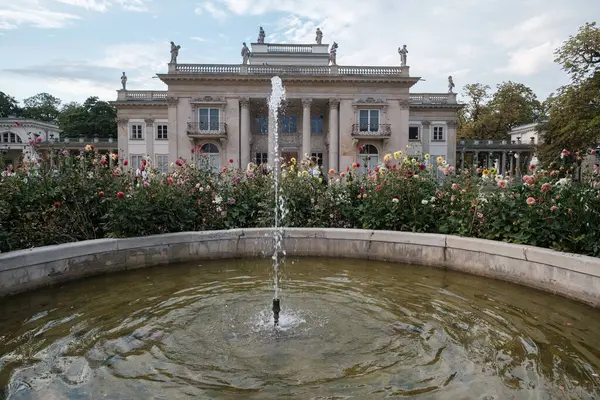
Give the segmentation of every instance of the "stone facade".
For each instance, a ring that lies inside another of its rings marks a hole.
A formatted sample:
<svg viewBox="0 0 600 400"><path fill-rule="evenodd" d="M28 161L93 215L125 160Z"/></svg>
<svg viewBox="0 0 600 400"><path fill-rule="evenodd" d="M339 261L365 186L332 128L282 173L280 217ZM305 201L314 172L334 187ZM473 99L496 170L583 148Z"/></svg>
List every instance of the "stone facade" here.
<svg viewBox="0 0 600 400"><path fill-rule="evenodd" d="M166 91L151 91L119 90L115 105L118 111L118 144L121 155L127 157L133 167L145 155L151 156L159 168L164 169L177 158L198 159L198 152L192 153L191 149L203 149L203 159L208 158L213 168L219 168L232 159L237 166L244 168L250 162L263 163L272 161L273 124L268 115L267 99L271 90L271 77L281 76L286 89L286 101L279 123L279 149L283 158L302 158L306 153L316 156L324 169L340 169L360 158L357 149L361 144L370 157L369 164L375 164L387 153L408 148L415 155L426 153L443 156L453 165L456 160L456 113L463 106L457 102L455 93L410 93L411 89L421 78L409 76L409 66L351 66L329 65L328 45L312 44L276 44L254 43L247 64L168 64L168 72L157 76L168 86Z"/></svg>
<svg viewBox="0 0 600 400"><path fill-rule="evenodd" d="M51 141L59 140L60 136L59 127L54 124L30 119L10 118L0 118L0 152L6 167L15 167L28 157L34 154L34 147L30 144L32 140L39 145Z"/></svg>

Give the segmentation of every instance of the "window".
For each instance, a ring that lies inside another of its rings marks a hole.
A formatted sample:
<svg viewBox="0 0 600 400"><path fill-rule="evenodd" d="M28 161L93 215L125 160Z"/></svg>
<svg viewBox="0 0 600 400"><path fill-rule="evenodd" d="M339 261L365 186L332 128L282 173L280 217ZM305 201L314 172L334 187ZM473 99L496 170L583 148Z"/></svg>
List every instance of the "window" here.
<svg viewBox="0 0 600 400"><path fill-rule="evenodd" d="M297 132L297 117L295 116L285 115L281 117L281 120L279 124L280 132L288 134L293 134Z"/></svg>
<svg viewBox="0 0 600 400"><path fill-rule="evenodd" d="M253 130L255 134L267 134L268 132L268 116L257 116L254 121L254 130Z"/></svg>
<svg viewBox="0 0 600 400"><path fill-rule="evenodd" d="M130 155L130 166L134 171L138 169L141 165L141 164L143 157L142 155Z"/></svg>
<svg viewBox="0 0 600 400"><path fill-rule="evenodd" d="M155 156L156 167L159 173L166 173L168 172L169 162L169 155L157 154Z"/></svg>
<svg viewBox="0 0 600 400"><path fill-rule="evenodd" d="M200 168L205 168L210 169L214 172L218 172L220 169L220 155L218 147L214 144L210 143L206 143L201 147L197 165Z"/></svg>
<svg viewBox="0 0 600 400"><path fill-rule="evenodd" d="M433 129L433 135L432 140L435 141L444 141L444 127L440 126L434 126Z"/></svg>
<svg viewBox="0 0 600 400"><path fill-rule="evenodd" d="M143 139L142 132L142 125L140 124L134 124L130 126L131 131L130 138L135 140L139 140Z"/></svg>
<svg viewBox="0 0 600 400"><path fill-rule="evenodd" d="M216 108L199 108L199 131L218 131L220 128L220 110Z"/></svg>
<svg viewBox="0 0 600 400"><path fill-rule="evenodd" d="M377 132L379 128L379 110L359 110L359 130L362 132Z"/></svg>
<svg viewBox="0 0 600 400"><path fill-rule="evenodd" d="M311 158L314 157L315 157L317 161L317 165L321 167L322 165L323 167L323 154L322 152L319 152L315 153L311 153Z"/></svg>
<svg viewBox="0 0 600 400"><path fill-rule="evenodd" d="M373 171L375 167L377 167L379 163L379 156L378 149L373 145L368 144L363 146L362 151L359 155L358 161L361 165L360 170L363 174L369 171Z"/></svg>
<svg viewBox="0 0 600 400"><path fill-rule="evenodd" d="M314 134L323 134L323 124L324 126L323 117L321 116L312 116L311 119L311 133Z"/></svg>
<svg viewBox="0 0 600 400"><path fill-rule="evenodd" d="M22 143L22 141L20 137L14 133L10 132L4 132L0 138L0 142L9 143Z"/></svg>
<svg viewBox="0 0 600 400"><path fill-rule="evenodd" d="M268 160L268 153L255 153L255 163L256 165L267 164Z"/></svg>
<svg viewBox="0 0 600 400"><path fill-rule="evenodd" d="M420 137L419 126L409 126L409 138L408 136L409 141L419 141L420 139Z"/></svg>
<svg viewBox="0 0 600 400"><path fill-rule="evenodd" d="M168 138L168 126L163 124L164 125L157 125L157 134L156 138L159 140L167 140Z"/></svg>

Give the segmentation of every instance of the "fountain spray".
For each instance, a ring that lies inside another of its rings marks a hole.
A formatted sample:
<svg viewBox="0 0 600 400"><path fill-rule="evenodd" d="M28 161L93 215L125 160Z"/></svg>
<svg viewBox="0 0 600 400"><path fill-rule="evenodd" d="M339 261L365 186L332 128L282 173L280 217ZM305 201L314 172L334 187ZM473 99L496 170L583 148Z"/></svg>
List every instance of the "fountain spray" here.
<svg viewBox="0 0 600 400"><path fill-rule="evenodd" d="M282 230L280 226L280 219L284 213L284 200L279 191L279 178L281 165L279 151L279 129L278 125L279 119L279 112L282 102L285 98L285 90L281 78L276 76L271 79L272 91L269 101L269 109L270 125L272 122L273 127L272 131L273 135L270 139L269 144L272 153L275 205L274 232L273 236L274 240L273 266L274 270L274 296L272 309L274 314L274 323L277 327L279 323L280 304L278 282L279 256L282 246Z"/></svg>

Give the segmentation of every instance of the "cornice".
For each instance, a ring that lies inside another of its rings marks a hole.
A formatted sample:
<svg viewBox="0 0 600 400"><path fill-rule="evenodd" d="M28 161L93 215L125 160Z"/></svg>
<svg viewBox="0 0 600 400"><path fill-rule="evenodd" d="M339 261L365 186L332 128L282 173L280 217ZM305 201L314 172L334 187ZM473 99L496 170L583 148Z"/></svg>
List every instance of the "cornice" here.
<svg viewBox="0 0 600 400"><path fill-rule="evenodd" d="M315 84L316 83L338 83L342 82L371 83L402 84L410 87L418 82L420 78L416 77L394 76L360 76L342 75L320 76L307 76L281 75L282 79L286 82L309 83ZM156 75L166 84L170 81L199 81L230 82L249 82L270 83L272 75L216 75L184 74L160 74Z"/></svg>
<svg viewBox="0 0 600 400"><path fill-rule="evenodd" d="M464 105L466 104L455 103L446 104L448 103L431 104L417 104L411 103L409 106L410 109L461 109L466 106Z"/></svg>
<svg viewBox="0 0 600 400"><path fill-rule="evenodd" d="M130 106L133 107L167 107L168 105L166 101L163 100L159 101L113 101L109 103L113 105L122 108Z"/></svg>

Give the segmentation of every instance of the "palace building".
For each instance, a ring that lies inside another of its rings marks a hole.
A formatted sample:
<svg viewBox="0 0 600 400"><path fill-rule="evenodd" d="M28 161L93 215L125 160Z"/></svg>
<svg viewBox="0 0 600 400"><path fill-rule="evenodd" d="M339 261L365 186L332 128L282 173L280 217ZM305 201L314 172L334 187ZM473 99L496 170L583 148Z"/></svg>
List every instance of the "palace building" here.
<svg viewBox="0 0 600 400"><path fill-rule="evenodd" d="M183 64L178 62L179 46L171 43L171 60L166 73L156 74L168 88L163 91L144 91L127 89L125 72L122 79L122 87L114 104L118 111L118 151L136 167L143 156L151 156L159 170L167 171L170 163L179 158L196 160L200 149L216 170L233 158L235 165L244 168L250 161L258 164L270 162L273 156L273 125L268 114L267 99L271 91L271 77L280 76L286 91L286 100L279 117L279 149L283 158L303 158L305 153L316 157L325 170L332 168L337 170L362 159L365 168L373 167L389 152L408 149L416 155L428 153L434 156L443 156L451 165L456 163L456 128L457 112L463 105L457 102L450 77L447 93L411 93L411 89L421 79L410 75L405 53L400 50L401 66L343 66L336 63L337 44L321 44L318 36L315 44L284 44L264 43L264 33L250 49L244 44L241 64Z"/></svg>

